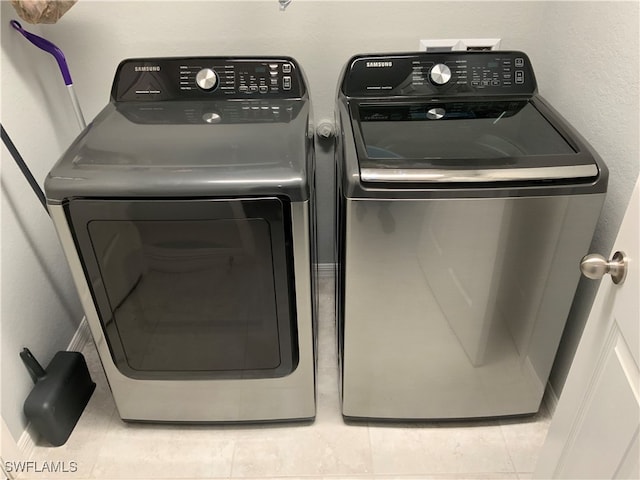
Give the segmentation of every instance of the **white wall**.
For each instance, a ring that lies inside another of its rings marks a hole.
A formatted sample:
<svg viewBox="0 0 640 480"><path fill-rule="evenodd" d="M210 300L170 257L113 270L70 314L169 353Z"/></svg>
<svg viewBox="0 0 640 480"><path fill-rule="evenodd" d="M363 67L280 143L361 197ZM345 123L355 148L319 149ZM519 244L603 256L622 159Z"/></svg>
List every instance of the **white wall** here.
<svg viewBox="0 0 640 480"><path fill-rule="evenodd" d="M167 2L163 1L115 2L80 0L56 25L24 26L56 43L67 56L81 104L89 121L107 102L114 70L122 58L141 56L290 54L301 63L309 80L316 119L332 118L335 90L341 67L355 53L416 50L419 38L500 37L504 48L528 51L536 68L541 92L583 132L610 165L615 192L607 202L605 217L598 230L598 247L607 252L637 172L637 155L638 3L572 2L536 2L328 1L296 0L281 14L276 0L250 1ZM27 392L28 378L16 359L22 344L35 345L34 350L46 363L54 351L64 347L81 315L52 227L2 149L2 295L2 414L14 435L19 435L24 423L17 406ZM5 25L15 16L9 2L2 1L2 121L40 180L76 133L75 120L54 60L30 45ZM320 261L332 262L333 216L333 155L329 145L319 144L318 158ZM593 79L593 63L615 70L618 86L635 83L635 88L608 90L609 78L600 77L594 86L575 74L584 71ZM602 105L617 107L603 121ZM580 304L588 307L592 295L584 292ZM575 331L580 332L584 315L577 315ZM609 43L617 55L609 55ZM559 387L564 379L561 373L558 377ZM629 60L629 50L637 56ZM34 261L34 251L42 261Z"/></svg>
<svg viewBox="0 0 640 480"><path fill-rule="evenodd" d="M0 372L1 384L0 399L2 416L16 441L25 427L22 405L33 384L19 357L22 347L27 346L45 367L57 350L66 348L82 316L66 265L49 218L15 165L6 149L1 146L1 233L2 245L0 259L2 279L0 318ZM27 44L6 25L13 16L9 2L2 1L2 59L1 122L39 181L44 178L51 164L78 132L65 116L64 85L57 81L55 65L39 56L32 56L34 48Z"/></svg>

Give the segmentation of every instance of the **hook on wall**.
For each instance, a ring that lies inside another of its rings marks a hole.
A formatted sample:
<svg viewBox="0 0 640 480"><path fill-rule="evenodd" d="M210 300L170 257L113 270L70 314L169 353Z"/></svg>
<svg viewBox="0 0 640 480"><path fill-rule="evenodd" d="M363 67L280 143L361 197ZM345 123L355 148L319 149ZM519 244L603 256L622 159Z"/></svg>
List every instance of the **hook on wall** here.
<svg viewBox="0 0 640 480"><path fill-rule="evenodd" d="M279 0L280 7L280 11L285 11L285 10L289 5L292 1L293 0Z"/></svg>

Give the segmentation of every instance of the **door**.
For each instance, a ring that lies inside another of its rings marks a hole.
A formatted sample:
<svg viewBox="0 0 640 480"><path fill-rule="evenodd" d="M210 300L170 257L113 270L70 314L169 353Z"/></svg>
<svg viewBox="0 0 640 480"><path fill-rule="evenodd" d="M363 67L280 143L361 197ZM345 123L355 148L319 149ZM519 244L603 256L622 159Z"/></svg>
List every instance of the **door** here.
<svg viewBox="0 0 640 480"><path fill-rule="evenodd" d="M164 380L183 379L275 378L289 375L297 365L297 333L295 327L295 294L293 289L290 210L284 199L266 197L246 199L174 200L102 200L78 199L70 202L68 208L79 252L114 363L123 374L131 378Z"/></svg>
<svg viewBox="0 0 640 480"><path fill-rule="evenodd" d="M639 332L640 315L639 302L639 242L640 204L639 181L636 185L613 250L625 252L628 261L626 278L623 283L615 285L608 276L603 279L590 314L540 456L534 478L625 479L640 479L639 454L640 407Z"/></svg>

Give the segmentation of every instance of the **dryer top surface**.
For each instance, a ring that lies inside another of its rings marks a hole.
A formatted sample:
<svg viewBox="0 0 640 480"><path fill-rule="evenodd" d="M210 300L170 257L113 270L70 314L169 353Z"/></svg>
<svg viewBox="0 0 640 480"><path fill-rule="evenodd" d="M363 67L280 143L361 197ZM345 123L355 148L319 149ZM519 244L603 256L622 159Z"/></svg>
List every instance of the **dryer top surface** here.
<svg viewBox="0 0 640 480"><path fill-rule="evenodd" d="M312 143L309 136L309 105L307 99L281 99L259 100L243 100L110 103L78 138L52 169L45 183L48 198L55 201L74 196L191 196L266 194L296 196L299 191L307 188L309 170L307 164Z"/></svg>

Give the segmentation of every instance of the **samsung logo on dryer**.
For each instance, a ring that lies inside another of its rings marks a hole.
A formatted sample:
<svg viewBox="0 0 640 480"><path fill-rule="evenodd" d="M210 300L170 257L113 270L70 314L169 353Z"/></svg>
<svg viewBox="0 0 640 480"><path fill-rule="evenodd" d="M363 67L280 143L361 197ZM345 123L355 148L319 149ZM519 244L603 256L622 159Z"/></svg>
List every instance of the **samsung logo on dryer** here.
<svg viewBox="0 0 640 480"><path fill-rule="evenodd" d="M391 61L367 61L366 63L366 67L369 68L388 68L393 66L393 62Z"/></svg>
<svg viewBox="0 0 640 480"><path fill-rule="evenodd" d="M134 69L135 72L159 72L160 70L160 66L155 65L157 66L135 66Z"/></svg>

